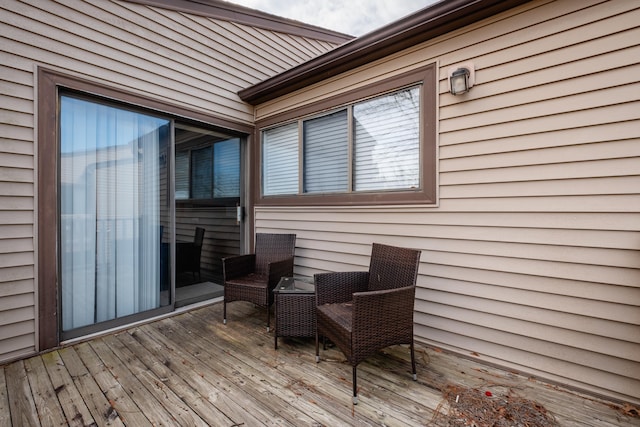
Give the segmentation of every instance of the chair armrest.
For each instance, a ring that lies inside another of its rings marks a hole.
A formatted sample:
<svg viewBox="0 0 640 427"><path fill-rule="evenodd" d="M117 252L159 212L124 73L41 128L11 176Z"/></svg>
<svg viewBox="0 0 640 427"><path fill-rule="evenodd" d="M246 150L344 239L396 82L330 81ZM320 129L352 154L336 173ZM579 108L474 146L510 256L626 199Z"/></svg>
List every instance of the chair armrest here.
<svg viewBox="0 0 640 427"><path fill-rule="evenodd" d="M360 292L367 289L369 274L367 271L357 271L353 272L341 272L319 273L314 275L314 280L316 296L316 304L320 305L328 303L339 303L351 301L355 292Z"/></svg>
<svg viewBox="0 0 640 427"><path fill-rule="evenodd" d="M223 272L224 281L231 280L254 272L255 268L255 254L246 254L244 255L240 255L222 258Z"/></svg>
<svg viewBox="0 0 640 427"><path fill-rule="evenodd" d="M285 259L268 263L267 267L268 279L268 286L271 290L275 288L279 282L282 277L293 277L294 257L290 257Z"/></svg>
<svg viewBox="0 0 640 427"><path fill-rule="evenodd" d="M360 292L353 294L353 335L378 335L377 339L382 339L386 335L396 335L401 331L406 331L408 335L412 334L415 293L415 285L399 288L375 291Z"/></svg>

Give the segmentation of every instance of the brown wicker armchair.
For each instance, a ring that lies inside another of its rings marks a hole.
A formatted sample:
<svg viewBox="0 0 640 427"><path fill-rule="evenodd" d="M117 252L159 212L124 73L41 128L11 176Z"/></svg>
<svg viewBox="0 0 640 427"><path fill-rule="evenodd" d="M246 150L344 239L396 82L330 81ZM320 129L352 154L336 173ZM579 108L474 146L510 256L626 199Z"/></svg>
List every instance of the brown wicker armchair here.
<svg viewBox="0 0 640 427"><path fill-rule="evenodd" d="M222 260L223 265L224 287L223 321L226 325L226 313L227 303L234 301L246 301L254 303L258 306L267 308L267 332L270 328L270 308L274 300L273 290L281 278L293 276L294 255L296 234L278 234L256 233L255 253L224 258Z"/></svg>
<svg viewBox="0 0 640 427"><path fill-rule="evenodd" d="M413 317L415 289L421 251L373 243L369 272L351 272L323 273L315 275L317 325L316 334L316 361L319 362L319 337L328 338L342 351L353 368L353 403L357 405L357 391L356 368L359 363L383 348L398 344L410 344L413 379L417 380L413 339Z"/></svg>

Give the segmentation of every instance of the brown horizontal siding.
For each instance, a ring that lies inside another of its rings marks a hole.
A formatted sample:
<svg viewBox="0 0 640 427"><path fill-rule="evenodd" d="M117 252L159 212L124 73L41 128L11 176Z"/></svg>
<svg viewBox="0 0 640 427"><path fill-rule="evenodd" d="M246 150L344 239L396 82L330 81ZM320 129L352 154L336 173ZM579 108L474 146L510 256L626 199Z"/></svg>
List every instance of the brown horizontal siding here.
<svg viewBox="0 0 640 427"><path fill-rule="evenodd" d="M470 356L633 402L640 402L640 260L638 256L640 236L640 130L638 67L640 9L629 2L531 2L506 14L481 22L306 89L302 89L257 107L258 119L270 117L340 93L432 61L439 63L439 205L435 207L406 206L384 207L257 208L255 229L297 232L296 273L307 275L327 271L366 270L372 241L416 248L423 250L416 298L415 333L420 340ZM466 61L475 62L477 83L466 96L450 96L446 81L448 67Z"/></svg>
<svg viewBox="0 0 640 427"><path fill-rule="evenodd" d="M245 131L253 124L253 110L238 98L237 91L329 49L341 42L334 39L313 40L313 33L300 28L300 35L276 34L241 23L231 23L212 17L122 1L84 1L50 2L9 0L0 4L0 31L4 40L0 45L0 99L4 118L0 125L0 289L0 361L36 351L35 319L34 210L36 206L34 159L36 153L34 113L37 109L35 68L43 67L119 90L128 96L138 96L163 111L192 111L198 120L229 124ZM32 301L23 307L10 309L4 306L16 298ZM205 251L205 260L214 259L215 255ZM228 251L239 252L239 248L231 247ZM38 141L41 146L51 141Z"/></svg>
<svg viewBox="0 0 640 427"><path fill-rule="evenodd" d="M237 90L276 72L282 71L286 65L280 60L281 47L271 47L249 28L200 17L192 17L129 3L82 2L65 8L50 2L31 5L13 5L7 10L3 35L16 43L21 54L66 69L103 79L124 88L186 103L193 107L235 119L242 117L247 121L251 120L250 109L234 95ZM301 50L297 61L307 59L316 54ZM261 54L259 60L254 52Z"/></svg>
<svg viewBox="0 0 640 427"><path fill-rule="evenodd" d="M640 119L640 102L636 101L629 103L587 110L568 112L551 116L534 117L526 120L517 120L488 125L476 128L455 130L445 134L441 134L441 143L445 145L465 143L495 139L502 139L515 136L533 134L546 132L546 133L564 130L568 128L577 128L584 125L595 126Z"/></svg>
<svg viewBox="0 0 640 427"><path fill-rule="evenodd" d="M462 143L440 147L442 166L447 172L452 172L479 169L477 159L481 159L488 169L506 167L538 165L574 162L598 161L634 157L639 150L635 147L634 122L631 120L599 124L597 129L587 126L554 130L550 138L540 138L538 134L517 135L475 142L471 144Z"/></svg>
<svg viewBox="0 0 640 427"><path fill-rule="evenodd" d="M577 354L568 347L560 345L548 345L530 340L523 336L503 332L498 329L486 329L480 326L451 319L425 317L416 313L416 334L429 337L429 343L456 350L477 360L498 364L518 370L525 366L541 366L545 369L530 371L534 376L542 376L555 381L574 386L598 394L605 394L627 400L636 393L638 380L625 375L619 375L599 368L595 369L581 364L582 360L571 361L570 357ZM602 357L600 363L611 366L617 363L616 358ZM476 338L485 333L482 339Z"/></svg>
<svg viewBox="0 0 640 427"><path fill-rule="evenodd" d="M21 70L14 68L21 63L13 53L2 53L3 65L0 69L0 102L4 110L3 119L0 125L0 204L0 360L31 353L35 350L34 239L33 235L34 213L34 168L33 129L34 124L33 89L33 69Z"/></svg>
<svg viewBox="0 0 640 427"><path fill-rule="evenodd" d="M437 314L429 308L430 304L435 304L490 313L495 313L512 318L550 326L622 340L628 343L638 343L640 339L632 322L636 322L638 317L634 306L621 301L612 302L594 298L592 293L586 292L598 286L603 290L607 287L598 284L582 289L574 289L575 296L561 296L556 293L544 293L544 289L526 289L510 287L503 283L491 284L489 280L484 279L482 283L454 278L456 273L454 269L459 267L442 268L434 267L422 280L421 284L428 284L429 288L419 290L422 312ZM630 287L626 296L637 296L638 290ZM436 275L446 271L452 274L442 277ZM611 310L612 303L620 310ZM579 342L583 337L577 336ZM592 346L585 341L584 345ZM618 351L612 348L607 351ZM624 344L623 349L629 346Z"/></svg>
<svg viewBox="0 0 640 427"><path fill-rule="evenodd" d="M597 329L597 324L585 331L574 329L574 324L580 324L584 319L576 315L572 322L551 325L536 321L540 318L554 317L556 313L545 308L535 309L528 307L522 307L525 317L518 312L515 317L510 313L501 311L503 304L491 300L486 303L482 299L467 297L458 297L454 306L441 301L437 292L429 291L429 295L434 295L432 300L425 304L421 304L420 311L435 317L471 324L490 329L498 329L502 332L521 336L546 342L551 353L554 347L562 346L571 348L573 358L568 360L576 361L582 359L584 364L598 370L603 366L610 366L609 371L618 375L624 375L631 372L631 377L637 380L638 376L633 373L635 356L638 342L628 342L612 337L607 334L599 335L593 332ZM622 359L621 363L603 363L602 359L609 357ZM603 327L616 325L612 322L595 322L591 323L600 323ZM513 304L509 304L510 308L514 310Z"/></svg>
<svg viewBox="0 0 640 427"><path fill-rule="evenodd" d="M335 43L341 43L353 37L335 31L299 22L235 4L226 1L214 0L199 1L189 0L125 0L134 3L138 3L172 11L184 12L191 15L208 17L223 21L228 21L247 26L260 28L272 31L280 32Z"/></svg>
<svg viewBox="0 0 640 427"><path fill-rule="evenodd" d="M566 196L602 194L636 194L636 189L640 184L640 177L631 177L623 176L610 178L591 178L546 180L542 182L533 182L528 185L514 182L505 182L478 184L473 187L467 185L443 186L440 190L441 198L452 199L500 197L547 196Z"/></svg>
<svg viewBox="0 0 640 427"><path fill-rule="evenodd" d="M602 217L603 228L588 223L583 227L579 224L569 228L562 228L561 224L582 215L571 213L539 214L534 216L553 222L558 222L561 226L554 228L548 228L542 223L535 223L528 218L529 213L509 213L512 223L500 224L489 222L485 224L449 223L441 223L429 224L429 213L415 214L395 213L386 215L385 219L379 219L382 215L366 215L366 207L363 213L354 212L350 214L325 212L324 219L314 219L312 214L308 220L305 213L283 209L272 216L279 216L273 219L263 219L261 211L256 226L280 229L290 228L304 230L322 240L323 232L332 237L326 240L338 239L345 243L357 238L353 243L359 246L371 240L371 229L378 227L385 227L373 235L388 236L396 236L403 239L414 237L418 239L450 239L454 242L478 242L478 253L485 253L489 248L482 246L486 242L495 242L528 245L541 245L546 244L571 247L578 246L609 249L636 249L639 228L632 225L634 214L612 214L604 217L600 214L592 214ZM615 221L619 216L624 223L625 217L630 218L629 229L615 230ZM470 217L476 213L457 213L458 218ZM526 254L531 247L523 247L522 252ZM343 235L349 235L350 239L339 239ZM510 248L507 253L513 253Z"/></svg>

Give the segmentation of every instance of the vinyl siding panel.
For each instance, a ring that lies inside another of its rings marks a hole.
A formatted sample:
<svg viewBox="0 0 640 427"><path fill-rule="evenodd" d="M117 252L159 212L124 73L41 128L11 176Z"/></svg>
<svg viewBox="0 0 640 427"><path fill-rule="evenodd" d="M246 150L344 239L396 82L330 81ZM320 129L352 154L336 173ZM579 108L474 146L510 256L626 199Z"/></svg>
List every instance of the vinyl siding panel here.
<svg viewBox="0 0 640 427"><path fill-rule="evenodd" d="M348 73L257 106L257 119L264 119L436 61L439 67L438 98L438 167L439 197L437 206L345 207L256 207L256 230L297 233L296 273L306 275L327 271L366 270L372 241L422 249L414 318L416 339L475 358L637 404L640 400L640 108L640 8L631 2L601 1L576 2L560 1L535 1ZM447 71L452 65L473 60L476 72L476 84L467 95L455 97L447 92Z"/></svg>
<svg viewBox="0 0 640 427"><path fill-rule="evenodd" d="M7 0L0 3L0 219L0 362L37 351L36 306L34 210L36 206L34 158L38 145L48 141L35 141L36 77L37 67L44 67L212 117L245 125L253 125L253 108L239 99L237 91L330 49L336 44L292 34L286 34L188 13L114 0L66 1ZM212 249L205 253L205 260L214 256ZM230 252L239 253L239 248L228 248Z"/></svg>
<svg viewBox="0 0 640 427"><path fill-rule="evenodd" d="M281 51L273 47L265 51L266 42L254 39L259 35L250 27L124 2L85 2L69 1L64 4L34 1L29 4L11 2L5 11L1 28L5 37L13 42L9 47L11 52L36 59L47 64L95 78L130 91L160 98L206 112L215 112L218 116L250 123L252 119L251 108L239 100L235 93L240 89L285 69L288 65L281 62ZM312 51L299 49L297 53L299 61L317 55L315 47ZM247 39L254 43L242 43Z"/></svg>

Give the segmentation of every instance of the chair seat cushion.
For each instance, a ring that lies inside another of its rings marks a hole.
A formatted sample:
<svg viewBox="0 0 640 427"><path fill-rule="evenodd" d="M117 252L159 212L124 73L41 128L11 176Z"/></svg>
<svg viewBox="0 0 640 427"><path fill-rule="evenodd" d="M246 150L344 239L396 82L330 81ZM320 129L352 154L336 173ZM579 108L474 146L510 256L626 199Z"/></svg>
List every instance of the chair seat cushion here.
<svg viewBox="0 0 640 427"><path fill-rule="evenodd" d="M319 315L336 324L343 329L351 333L352 329L353 311L353 302L347 302L345 303L339 303L325 304L318 306Z"/></svg>
<svg viewBox="0 0 640 427"><path fill-rule="evenodd" d="M251 273L250 274L226 281L226 284L235 285L239 285L248 287L261 288L266 288L268 284L268 276Z"/></svg>

